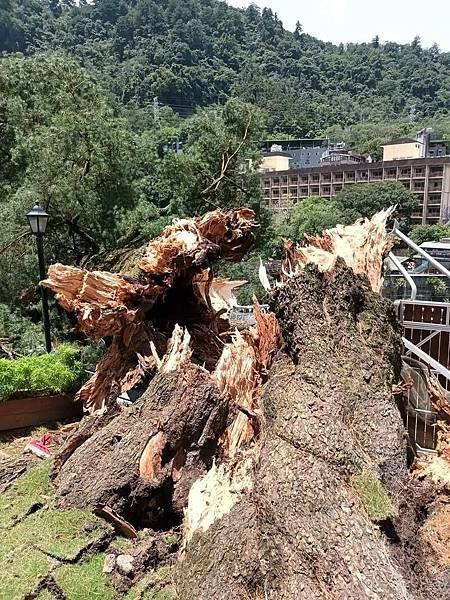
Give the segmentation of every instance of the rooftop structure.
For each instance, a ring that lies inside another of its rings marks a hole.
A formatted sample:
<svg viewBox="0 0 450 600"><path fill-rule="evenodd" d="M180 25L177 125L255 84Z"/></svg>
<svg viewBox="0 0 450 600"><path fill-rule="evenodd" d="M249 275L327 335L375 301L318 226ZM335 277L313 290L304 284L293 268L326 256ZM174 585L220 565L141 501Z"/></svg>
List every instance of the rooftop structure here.
<svg viewBox="0 0 450 600"><path fill-rule="evenodd" d="M282 152L288 153L291 158L291 168L302 168L306 167L319 166L322 156L329 150L331 145L328 138L315 138L311 139L270 140L262 142L263 158L262 170L265 170L266 161L266 157L269 157L271 153Z"/></svg>
<svg viewBox="0 0 450 600"><path fill-rule="evenodd" d="M417 158L431 158L445 156L449 155L450 151L450 140L440 139L439 135L431 128L427 128L418 132L415 138L408 137L395 139L383 145L383 161L412 159Z"/></svg>

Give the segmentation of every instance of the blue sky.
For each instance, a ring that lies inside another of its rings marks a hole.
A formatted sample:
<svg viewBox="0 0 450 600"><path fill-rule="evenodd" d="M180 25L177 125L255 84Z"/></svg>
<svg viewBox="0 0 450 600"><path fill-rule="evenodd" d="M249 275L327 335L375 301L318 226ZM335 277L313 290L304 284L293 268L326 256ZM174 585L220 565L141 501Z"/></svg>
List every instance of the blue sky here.
<svg viewBox="0 0 450 600"><path fill-rule="evenodd" d="M276 12L287 28L292 30L297 20L301 22L305 31L323 40L337 43L344 42L367 42L378 34L382 41L410 42L417 35L421 37L423 46L431 46L435 41L443 51L450 51L450 0L278 0L256 0L252 3L262 7L267 6ZM233 6L247 6L252 2L248 0L226 0Z"/></svg>

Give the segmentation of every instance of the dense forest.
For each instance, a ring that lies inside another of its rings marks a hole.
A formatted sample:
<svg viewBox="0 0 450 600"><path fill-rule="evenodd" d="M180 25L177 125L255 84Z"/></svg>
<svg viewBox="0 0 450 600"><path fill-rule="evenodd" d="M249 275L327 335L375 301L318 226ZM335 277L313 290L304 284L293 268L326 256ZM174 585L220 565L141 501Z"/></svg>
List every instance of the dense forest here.
<svg viewBox="0 0 450 600"><path fill-rule="evenodd" d="M157 234L172 217L194 215L218 207L252 206L261 222L254 256L244 265L222 270L224 274L252 279L260 256L271 256L283 236L319 230L337 218L364 214L359 196L354 198L355 209L343 213L338 205L326 206L314 199L296 212L289 223L274 223L261 201L257 166L260 155L257 142L267 136L300 136L327 135L347 142L353 149L379 157L381 143L390 138L413 133L420 127L431 125L450 136L450 53L422 48L419 38L406 45L378 42L340 46L324 43L303 32L300 24L290 33L270 9L236 9L219 0L98 0L88 3L65 0L0 0L0 280L0 338L16 326L9 321L9 307L19 304L39 320L39 297L36 290L37 268L34 241L28 231L24 214L39 200L51 215L51 226L45 240L47 261L81 265L88 257L125 245L140 244ZM385 192L397 205L399 190L390 189ZM368 196L363 197L367 212L376 206ZM248 287L245 300L252 296Z"/></svg>
<svg viewBox="0 0 450 600"><path fill-rule="evenodd" d="M231 96L237 96L267 110L269 131L297 136L317 135L336 125L343 127L362 122L418 121L447 115L450 107L450 53L442 53L437 46L425 50L417 37L408 46L390 42L382 45L376 37L370 44L335 45L323 42L303 32L299 22L294 33L286 30L271 9L260 9L252 5L245 10L232 7L219 0L98 0L92 3L54 0L2 0L0 11L0 51L29 54L46 50L68 53L94 74L97 80L136 116L136 109L146 108L151 115L153 99L156 95L162 104L170 106L183 116L192 114L196 107L223 102Z"/></svg>

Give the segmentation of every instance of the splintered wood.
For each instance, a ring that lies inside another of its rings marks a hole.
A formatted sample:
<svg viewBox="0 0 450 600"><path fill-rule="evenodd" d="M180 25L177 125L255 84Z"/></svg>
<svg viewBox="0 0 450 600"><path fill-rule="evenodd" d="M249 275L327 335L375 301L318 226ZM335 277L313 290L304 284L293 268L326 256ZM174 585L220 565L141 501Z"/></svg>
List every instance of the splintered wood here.
<svg viewBox="0 0 450 600"><path fill-rule="evenodd" d="M264 380L272 360L281 345L281 334L277 318L271 313L266 314L262 311L258 302L254 298L254 308L256 325L241 333L236 331L233 341L225 347L213 375L220 389L225 392L232 401L237 410L237 414L225 433L223 444L228 455L233 458L240 447L251 440L259 431L261 415L259 408L259 399L262 389L261 385Z"/></svg>
<svg viewBox="0 0 450 600"><path fill-rule="evenodd" d="M357 274L366 275L374 292L381 292L383 282L382 271L383 259L393 245L393 237L386 232L386 225L387 221L394 211L394 206L374 215L371 219L360 219L355 224L347 226L339 225L332 229L324 231L321 236L307 236L307 245L301 246L290 241L285 242L285 248L286 258L283 264L283 273L287 278L300 272L306 264L311 263L316 264L320 271L329 271L335 263L337 258L341 258Z"/></svg>
<svg viewBox="0 0 450 600"><path fill-rule="evenodd" d="M254 241L253 232L257 226L254 211L245 208L238 210L216 210L196 219L177 219L156 238L148 243L140 259L137 278L100 271L93 271L57 264L50 266L47 279L40 283L54 292L57 301L63 308L76 316L79 329L95 340L112 336L112 343L106 355L98 365L94 375L78 393L86 408L91 412L103 408L114 401L120 393L128 390L141 381L156 367L155 356L165 351L165 345L178 318L176 314L164 315L165 306L171 306L167 296L179 286L177 301L181 320L183 311L198 305L197 313L204 313L203 322L193 324L193 344L197 343L200 355L208 354L208 350L200 348L202 328L211 323L216 339L222 333L216 317L223 317L232 304L232 292L241 282L226 283L221 279L214 281L208 270L211 262L220 259L240 261Z"/></svg>

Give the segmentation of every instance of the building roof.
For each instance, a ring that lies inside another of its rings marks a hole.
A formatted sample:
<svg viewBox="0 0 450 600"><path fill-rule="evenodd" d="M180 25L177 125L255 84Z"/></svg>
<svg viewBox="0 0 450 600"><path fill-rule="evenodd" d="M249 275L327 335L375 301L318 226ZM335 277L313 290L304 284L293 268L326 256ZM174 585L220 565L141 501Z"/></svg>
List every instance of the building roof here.
<svg viewBox="0 0 450 600"><path fill-rule="evenodd" d="M387 143L382 145L382 147L386 146L403 144L416 143L423 143L418 140L412 138L408 138L404 137L406 138L401 138L395 139Z"/></svg>
<svg viewBox="0 0 450 600"><path fill-rule="evenodd" d="M450 243L448 242L425 242L420 245L421 248L426 249L433 249L450 250Z"/></svg>
<svg viewBox="0 0 450 600"><path fill-rule="evenodd" d="M281 171L275 171L263 174L264 176L275 177L282 175L316 173L323 173L341 171L360 171L387 168L392 168L413 166L423 166L427 165L434 166L442 165L450 163L450 155L443 157L422 158L410 159L401 159L390 161L384 161L369 163L356 163L348 164L346 163L324 164L322 162L321 166L311 167L293 168Z"/></svg>
<svg viewBox="0 0 450 600"><path fill-rule="evenodd" d="M275 151L271 152L263 152L262 156L265 157L276 156L280 156L292 158L292 156L290 153L282 151Z"/></svg>

